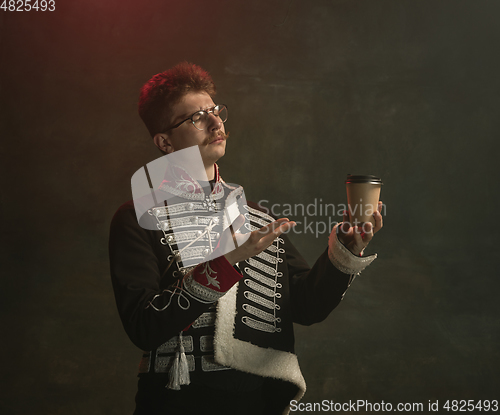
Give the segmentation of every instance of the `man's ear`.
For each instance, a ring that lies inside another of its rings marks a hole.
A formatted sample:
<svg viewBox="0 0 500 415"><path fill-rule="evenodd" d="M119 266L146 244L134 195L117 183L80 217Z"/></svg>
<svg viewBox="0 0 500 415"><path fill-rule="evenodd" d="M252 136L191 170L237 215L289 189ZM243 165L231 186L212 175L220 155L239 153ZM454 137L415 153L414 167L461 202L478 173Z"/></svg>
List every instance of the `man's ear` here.
<svg viewBox="0 0 500 415"><path fill-rule="evenodd" d="M154 143L163 153L168 154L172 153L174 150L170 139L168 135L164 133L158 133L160 134L156 134L153 138Z"/></svg>

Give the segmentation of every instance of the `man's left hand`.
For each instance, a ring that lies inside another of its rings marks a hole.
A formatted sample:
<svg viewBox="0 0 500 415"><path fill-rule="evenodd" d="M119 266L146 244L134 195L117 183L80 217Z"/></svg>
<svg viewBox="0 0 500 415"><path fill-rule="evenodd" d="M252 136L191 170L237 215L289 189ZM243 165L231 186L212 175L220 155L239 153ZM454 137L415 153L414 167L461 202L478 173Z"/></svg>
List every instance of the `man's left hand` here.
<svg viewBox="0 0 500 415"><path fill-rule="evenodd" d="M350 226L348 212L344 210L343 218L343 222L340 226L338 237L341 242L355 255L360 256L373 237L375 233L379 231L383 226L383 221L381 211L383 206L382 201L378 201L378 210L373 214L375 221L375 225L373 228L372 222L367 222L360 225L362 226Z"/></svg>

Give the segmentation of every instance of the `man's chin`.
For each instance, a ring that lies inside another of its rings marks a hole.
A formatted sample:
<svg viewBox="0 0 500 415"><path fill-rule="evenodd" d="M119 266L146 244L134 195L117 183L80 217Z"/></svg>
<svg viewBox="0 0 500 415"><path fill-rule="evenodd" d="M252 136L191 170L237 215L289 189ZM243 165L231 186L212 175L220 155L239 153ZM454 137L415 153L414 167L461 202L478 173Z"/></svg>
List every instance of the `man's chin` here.
<svg viewBox="0 0 500 415"><path fill-rule="evenodd" d="M215 163L221 158L225 155L225 141L224 143L218 144L213 144L213 147L210 147L211 145L204 149L206 151L202 151L202 157L206 165L210 165Z"/></svg>

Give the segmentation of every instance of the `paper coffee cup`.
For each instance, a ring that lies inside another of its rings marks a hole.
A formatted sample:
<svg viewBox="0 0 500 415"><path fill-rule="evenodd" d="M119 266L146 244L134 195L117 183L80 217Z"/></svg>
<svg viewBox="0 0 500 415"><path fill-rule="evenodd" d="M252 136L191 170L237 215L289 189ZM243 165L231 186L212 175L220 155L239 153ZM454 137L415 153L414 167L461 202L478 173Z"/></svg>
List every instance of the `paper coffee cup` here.
<svg viewBox="0 0 500 415"><path fill-rule="evenodd" d="M375 222L373 214L377 209L382 183L381 179L372 175L348 175L346 182L348 205L349 220L352 226L360 226L366 222L371 222L375 227Z"/></svg>

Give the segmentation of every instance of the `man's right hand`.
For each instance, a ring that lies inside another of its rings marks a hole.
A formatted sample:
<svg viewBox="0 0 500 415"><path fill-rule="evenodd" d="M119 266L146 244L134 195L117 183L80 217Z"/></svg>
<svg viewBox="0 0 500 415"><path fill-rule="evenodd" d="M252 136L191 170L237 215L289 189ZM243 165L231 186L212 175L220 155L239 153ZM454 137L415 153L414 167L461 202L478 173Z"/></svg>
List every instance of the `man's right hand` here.
<svg viewBox="0 0 500 415"><path fill-rule="evenodd" d="M265 250L274 240L284 232L288 231L296 225L295 221L290 221L286 218L279 219L263 227L248 234L243 234L236 232L245 222L243 215L240 215L226 231L221 238L221 243L226 238L232 238L232 241L226 239L226 242L233 243L238 247L225 254L227 261L232 265L245 260L254 256Z"/></svg>

